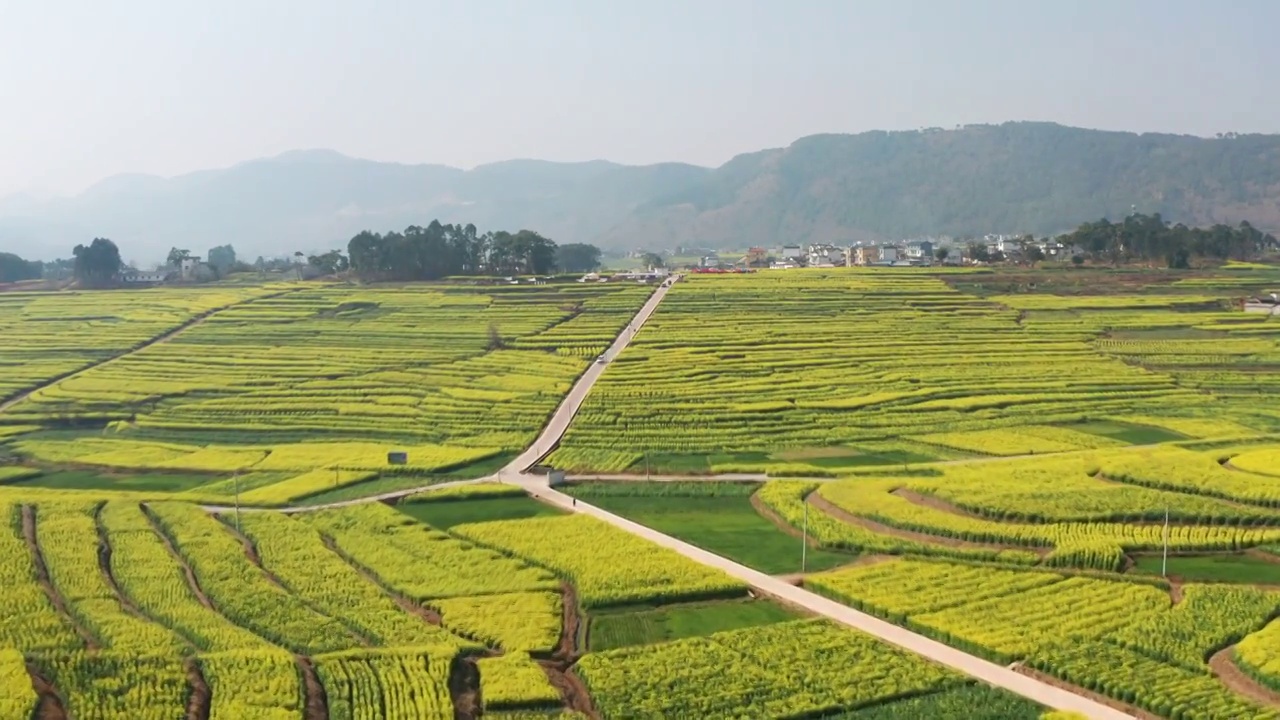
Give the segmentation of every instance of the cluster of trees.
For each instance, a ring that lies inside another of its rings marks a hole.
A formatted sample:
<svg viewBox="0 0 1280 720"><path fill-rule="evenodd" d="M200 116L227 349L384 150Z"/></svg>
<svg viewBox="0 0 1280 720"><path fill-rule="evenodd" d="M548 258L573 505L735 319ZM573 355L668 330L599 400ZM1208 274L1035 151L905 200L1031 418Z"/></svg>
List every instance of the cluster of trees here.
<svg viewBox="0 0 1280 720"><path fill-rule="evenodd" d="M105 238L96 238L88 245L77 245L73 250L74 276L83 285L89 287L108 287L118 282L124 265L118 248L114 242Z"/></svg>
<svg viewBox="0 0 1280 720"><path fill-rule="evenodd" d="M1157 215L1132 214L1117 224L1104 219L1080 225L1076 230L1057 239L1065 244L1077 246L1090 256L1117 264L1135 260L1164 260L1170 268L1187 268L1192 258L1206 258L1218 260L1249 260L1280 248L1276 238L1257 229L1247 222L1241 222L1236 228L1219 223L1207 228L1189 227L1180 223L1172 225Z"/></svg>
<svg viewBox="0 0 1280 720"><path fill-rule="evenodd" d="M410 226L403 232L377 233L364 230L348 242L349 268L363 278L385 280L432 280L455 275L492 275L547 274L559 270L571 272L589 271L600 266L599 248L584 244L561 245L532 231L479 233L473 224L458 225L433 222L426 226ZM337 269L339 261L330 254L311 258L311 265Z"/></svg>
<svg viewBox="0 0 1280 720"><path fill-rule="evenodd" d="M0 252L0 283L6 283L32 279L38 279L43 276L44 268L44 263L37 261L27 261L13 253Z"/></svg>

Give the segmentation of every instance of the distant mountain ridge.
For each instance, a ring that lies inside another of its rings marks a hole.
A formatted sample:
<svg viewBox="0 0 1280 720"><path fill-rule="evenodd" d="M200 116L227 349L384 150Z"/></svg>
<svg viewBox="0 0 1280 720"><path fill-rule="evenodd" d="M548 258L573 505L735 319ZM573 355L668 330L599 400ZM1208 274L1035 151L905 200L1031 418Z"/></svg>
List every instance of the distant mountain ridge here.
<svg viewBox="0 0 1280 720"><path fill-rule="evenodd" d="M1269 232L1280 233L1280 134L1215 138L1086 130L1048 123L1020 122L942 130L808 136L787 147L740 155L715 170L679 163L629 167L605 161L573 163L517 159L464 170L441 165L410 165L355 159L330 150L304 150L167 179L143 175L115 175L71 199L0 199L0 249L35 257L67 256L73 245L101 235L118 240L126 258L154 259L175 245L199 252L229 242L248 257L341 247L360 229L384 231L427 222L472 222L482 230L533 229L560 242L593 242L604 247L742 246L814 241L842 242L929 234L978 235L987 232L1059 232L1100 217L1120 218L1134 209L1190 224L1250 222Z"/></svg>

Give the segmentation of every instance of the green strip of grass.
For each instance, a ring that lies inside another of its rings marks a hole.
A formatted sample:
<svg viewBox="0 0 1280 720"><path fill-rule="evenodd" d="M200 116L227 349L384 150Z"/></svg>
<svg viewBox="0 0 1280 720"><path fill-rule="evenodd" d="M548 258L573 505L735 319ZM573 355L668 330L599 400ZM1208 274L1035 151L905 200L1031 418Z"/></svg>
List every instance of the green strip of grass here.
<svg viewBox="0 0 1280 720"><path fill-rule="evenodd" d="M1246 554L1215 554L1196 556L1169 556L1168 561L1168 575L1190 582L1210 582L1260 584L1280 584L1280 559L1273 561ZM1159 554L1136 556L1133 572L1160 575L1162 559Z"/></svg>
<svg viewBox="0 0 1280 720"><path fill-rule="evenodd" d="M978 684L968 684L920 696L877 705L835 716L830 716L829 720L976 720L1037 720L1045 710L1038 704L1005 691Z"/></svg>
<svg viewBox="0 0 1280 720"><path fill-rule="evenodd" d="M670 489L664 483L627 483L627 490L642 494L647 488L653 495L638 494L625 496L592 494L588 487L568 487L566 491L604 509L731 559L765 573L782 574L800 572L802 541L784 532L755 511L748 496L739 490L722 495L681 496L667 493ZM853 555L811 548L807 552L807 570L811 572L827 569L851 562Z"/></svg>
<svg viewBox="0 0 1280 720"><path fill-rule="evenodd" d="M590 651L600 651L629 646L656 643L690 637L703 636L727 630L771 624L795 619L796 615L783 606L764 600L741 600L712 602L627 611L618 611L590 615L588 641Z"/></svg>
<svg viewBox="0 0 1280 720"><path fill-rule="evenodd" d="M162 492L178 492L192 489L210 482L211 475L198 475L150 473L142 474L102 474L89 471L69 470L45 473L32 478L11 483L12 487L37 487L53 489L82 490L108 490Z"/></svg>
<svg viewBox="0 0 1280 720"><path fill-rule="evenodd" d="M526 496L461 500L448 502L406 503L396 506L403 513L437 529L446 529L459 524L500 520L511 520L563 514L560 510Z"/></svg>

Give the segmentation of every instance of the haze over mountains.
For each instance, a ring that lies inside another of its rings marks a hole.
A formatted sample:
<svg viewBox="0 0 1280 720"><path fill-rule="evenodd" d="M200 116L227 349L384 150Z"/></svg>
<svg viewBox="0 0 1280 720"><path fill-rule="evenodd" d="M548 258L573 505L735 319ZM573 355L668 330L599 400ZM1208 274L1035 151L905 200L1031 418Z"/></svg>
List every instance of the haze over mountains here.
<svg viewBox="0 0 1280 720"><path fill-rule="evenodd" d="M231 242L243 257L344 248L349 237L365 229L384 231L432 221L474 223L481 231L532 229L559 242L587 242L618 249L696 244L717 247L820 241L843 242L929 234L978 235L988 232L1054 233L1100 217L1120 218L1133 209L1189 224L1250 222L1267 232L1280 233L1280 134L1216 138L1095 131L1044 123L1008 123L958 129L809 136L785 147L744 154L715 169L677 163L633 167L602 161L579 163L514 160L464 170L438 165L406 165L355 159L327 150L300 151L168 179L143 175L120 175L104 180L76 197L47 200L18 196L0 198L0 249L35 259L66 257L74 245L102 235L118 242L127 260L159 261L172 245L202 253L209 247Z"/></svg>

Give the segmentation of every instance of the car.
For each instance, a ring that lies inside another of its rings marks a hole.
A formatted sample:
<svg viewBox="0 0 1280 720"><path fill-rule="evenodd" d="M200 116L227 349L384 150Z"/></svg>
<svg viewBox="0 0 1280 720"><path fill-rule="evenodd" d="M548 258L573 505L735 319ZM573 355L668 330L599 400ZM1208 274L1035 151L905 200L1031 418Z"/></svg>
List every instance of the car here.
<svg viewBox="0 0 1280 720"><path fill-rule="evenodd" d="M597 358L596 363L599 364L605 364L607 361L607 357L603 355L602 355Z"/></svg>

